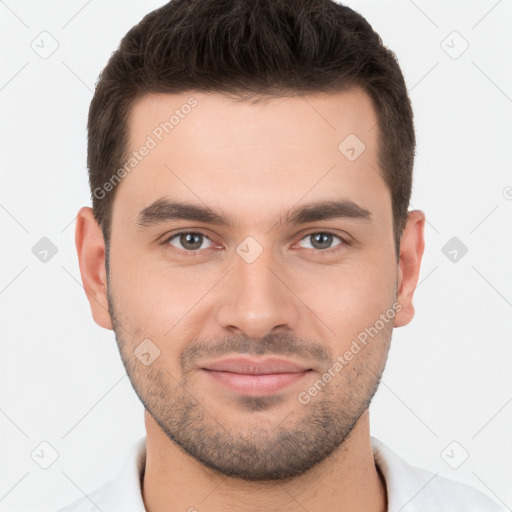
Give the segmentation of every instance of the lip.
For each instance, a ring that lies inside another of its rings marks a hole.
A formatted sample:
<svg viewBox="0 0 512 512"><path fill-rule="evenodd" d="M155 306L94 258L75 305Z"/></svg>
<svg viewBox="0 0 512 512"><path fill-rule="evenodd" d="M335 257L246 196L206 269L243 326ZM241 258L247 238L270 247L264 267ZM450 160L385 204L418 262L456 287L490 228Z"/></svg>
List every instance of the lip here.
<svg viewBox="0 0 512 512"><path fill-rule="evenodd" d="M201 369L213 381L239 394L250 396L269 396L304 378L312 369L306 366L286 360L275 358L259 358L237 357L219 360L202 365Z"/></svg>
<svg viewBox="0 0 512 512"><path fill-rule="evenodd" d="M310 369L309 367L290 361L277 358L260 358L238 357L232 357L203 364L202 368L209 370L252 375L258 375L282 373L299 373Z"/></svg>

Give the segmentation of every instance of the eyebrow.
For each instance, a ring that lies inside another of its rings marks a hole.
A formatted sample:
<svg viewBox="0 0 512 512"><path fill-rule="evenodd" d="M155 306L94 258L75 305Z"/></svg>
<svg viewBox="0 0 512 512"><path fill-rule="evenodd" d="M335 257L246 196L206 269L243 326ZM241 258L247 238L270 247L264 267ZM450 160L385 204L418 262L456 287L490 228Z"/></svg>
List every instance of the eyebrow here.
<svg viewBox="0 0 512 512"><path fill-rule="evenodd" d="M222 226L233 229L234 223L222 214L215 212L207 207L187 202L177 201L164 197L157 200L139 212L136 222L140 229L174 220L187 220ZM330 200L316 201L295 207L277 219L276 226L285 224L296 225L323 220L343 218L355 219L372 222L373 218L371 212L351 200Z"/></svg>

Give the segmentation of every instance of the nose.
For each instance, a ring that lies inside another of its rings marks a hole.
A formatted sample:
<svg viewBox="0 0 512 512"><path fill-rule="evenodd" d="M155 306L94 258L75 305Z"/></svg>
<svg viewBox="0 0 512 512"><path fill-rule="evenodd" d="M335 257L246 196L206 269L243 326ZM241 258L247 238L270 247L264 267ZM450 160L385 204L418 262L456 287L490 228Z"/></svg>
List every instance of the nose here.
<svg viewBox="0 0 512 512"><path fill-rule="evenodd" d="M217 321L220 326L230 332L237 334L243 334L247 337L254 339L260 339L274 330L280 329L295 330L299 315L299 300L293 292L288 275L273 258L270 250L264 250L255 261L249 262L236 253L233 263L233 267L223 285L217 308Z"/></svg>

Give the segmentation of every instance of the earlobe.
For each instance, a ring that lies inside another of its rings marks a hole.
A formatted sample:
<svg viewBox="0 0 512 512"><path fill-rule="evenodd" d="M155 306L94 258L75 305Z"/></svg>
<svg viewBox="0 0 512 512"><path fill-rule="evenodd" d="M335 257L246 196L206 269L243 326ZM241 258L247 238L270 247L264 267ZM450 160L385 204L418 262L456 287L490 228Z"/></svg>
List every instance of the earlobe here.
<svg viewBox="0 0 512 512"><path fill-rule="evenodd" d="M420 271L422 257L424 252L424 234L425 214L419 210L409 212L408 220L403 232L400 247L400 253L397 283L398 295L397 300L402 306L401 310L396 314L394 326L399 327L406 325L412 320L415 312L413 302L413 296L417 284Z"/></svg>
<svg viewBox="0 0 512 512"><path fill-rule="evenodd" d="M77 218L75 236L75 243L77 251L82 282L89 302L94 320L99 325L107 329L112 329L111 319L108 311L107 288L107 284L105 264L105 244L102 231L93 214L93 210L88 207L82 207L77 214Z"/></svg>

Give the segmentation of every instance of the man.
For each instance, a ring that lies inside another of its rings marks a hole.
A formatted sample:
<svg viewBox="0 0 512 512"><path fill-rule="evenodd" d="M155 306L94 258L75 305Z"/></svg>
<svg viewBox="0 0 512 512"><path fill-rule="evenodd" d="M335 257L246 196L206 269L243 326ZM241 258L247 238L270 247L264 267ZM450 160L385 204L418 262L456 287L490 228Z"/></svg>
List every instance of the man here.
<svg viewBox="0 0 512 512"><path fill-rule="evenodd" d="M340 511L496 511L501 509L479 491L408 465L370 434L368 408L384 370L393 328L408 324L414 316L413 298L424 248L424 212L409 211L415 143L413 115L404 80L396 59L360 14L330 0L174 0L147 16L125 36L100 77L90 108L88 158L93 208L81 208L77 217L76 242L82 278L95 322L115 333L122 360L137 395L144 405L147 436L137 443L127 465L115 481L62 510L69 511Z"/></svg>

